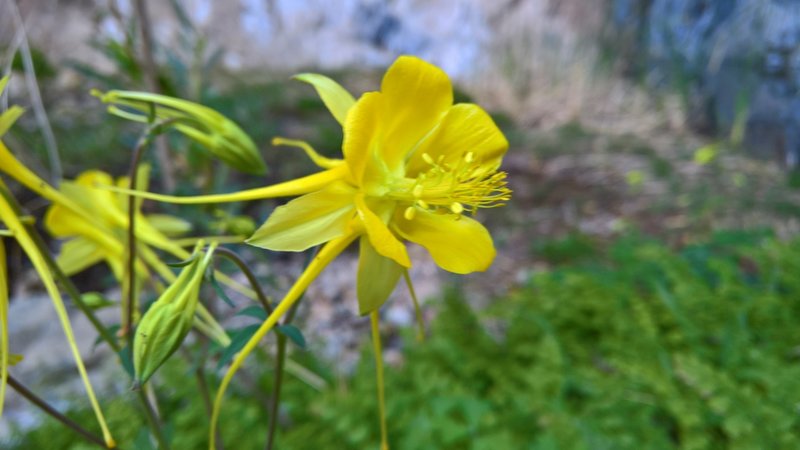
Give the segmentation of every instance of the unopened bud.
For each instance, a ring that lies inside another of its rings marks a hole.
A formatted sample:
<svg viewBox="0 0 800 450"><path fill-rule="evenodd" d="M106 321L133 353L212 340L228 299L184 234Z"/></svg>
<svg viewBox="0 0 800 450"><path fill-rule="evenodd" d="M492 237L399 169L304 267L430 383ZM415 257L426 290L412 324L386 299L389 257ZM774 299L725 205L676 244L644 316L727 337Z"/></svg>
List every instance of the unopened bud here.
<svg viewBox="0 0 800 450"><path fill-rule="evenodd" d="M144 315L136 329L133 346L133 355L135 378L135 386L142 386L167 359L179 348L192 326L199 299L199 294L204 273L211 260L216 244L212 244L202 257L197 253L203 244L201 240L196 249L194 259L188 266L184 267L179 276L153 304Z"/></svg>

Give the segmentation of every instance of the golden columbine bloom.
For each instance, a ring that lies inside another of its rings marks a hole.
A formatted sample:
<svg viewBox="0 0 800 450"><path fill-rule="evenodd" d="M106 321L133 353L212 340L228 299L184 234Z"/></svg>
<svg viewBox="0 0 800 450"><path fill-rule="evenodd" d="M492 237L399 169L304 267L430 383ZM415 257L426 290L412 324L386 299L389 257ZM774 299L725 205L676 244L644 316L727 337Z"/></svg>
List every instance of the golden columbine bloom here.
<svg viewBox="0 0 800 450"><path fill-rule="evenodd" d="M187 204L236 201L301 195L275 211L247 242L255 246L278 251L302 251L317 245L325 244L311 263L232 363L217 392L210 433L212 446L221 400L233 375L260 340L289 309L327 264L355 240L359 238L358 299L361 314L372 313L373 336L377 337L377 311L411 263L403 239L425 247L438 265L448 271L461 274L485 270L495 258L495 249L489 232L472 217L479 209L500 206L510 198L505 173L498 170L508 146L507 140L486 112L475 104L454 104L451 82L442 70L415 57L402 56L390 67L384 76L380 92L368 92L356 100L336 82L322 75L304 74L296 77L314 86L325 104L344 129L343 160L321 157L306 142L277 138L272 143L302 148L323 171L308 176L271 186L226 194L191 197L179 197L139 192L135 195L162 201Z"/></svg>
<svg viewBox="0 0 800 450"><path fill-rule="evenodd" d="M125 246L128 223L128 197L96 188L98 184L128 187L130 180L126 177L120 177L116 181L107 173L97 170L91 170L81 173L74 181L63 180L59 189L62 194L72 200L82 211L90 213L94 220L88 224L84 215L69 207L55 202L48 209L45 216L45 227L54 238L65 239L57 259L59 265L68 276L104 260L111 269L117 279L123 279L125 260ZM165 215L144 215L136 210L136 233L140 240L139 253L149 259L151 254L145 246L149 245L164 249L173 247L169 239L190 232L191 224L177 217ZM141 166L136 179L147 180L147 166ZM140 260L137 269L140 276L147 276L147 266Z"/></svg>
<svg viewBox="0 0 800 450"><path fill-rule="evenodd" d="M0 179L0 222L7 227L0 236L0 324L2 328L0 352L0 413L1 415L8 373L8 366L14 363L13 355L9 355L8 338L8 283L6 277L5 249L2 240L2 235L9 236L16 241L28 257L43 283L52 301L83 382L96 417L101 428L104 440L108 448L114 448L116 444L106 424L102 411L96 398L78 349L63 300L46 260L35 241L28 231L23 221L11 200L11 194L4 182ZM5 133L22 112L21 108L13 107L0 114L0 138ZM0 94L4 89L8 78L2 78L0 82ZM0 151L6 148L0 140ZM1 160L0 167L6 167Z"/></svg>
<svg viewBox="0 0 800 450"><path fill-rule="evenodd" d="M247 242L258 247L279 251L301 251L328 242L318 258L341 252L350 242L360 237L360 256L358 284L360 310L363 315L377 309L386 299L404 270L412 265L402 240L414 242L426 248L439 266L448 271L461 274L485 270L494 259L495 251L489 232L472 217L479 209L501 206L510 196L505 173L498 170L508 146L507 140L486 112L475 104L454 104L450 80L442 70L415 57L402 56L390 67L384 77L381 91L365 93L358 101L332 79L316 74L297 75L298 79L313 85L344 130L343 160L321 157L305 142L276 138L274 144L300 147L325 170L305 177L274 185L232 193L192 197L179 197L140 192L134 195L162 201L187 204L236 201L302 195L277 209Z"/></svg>

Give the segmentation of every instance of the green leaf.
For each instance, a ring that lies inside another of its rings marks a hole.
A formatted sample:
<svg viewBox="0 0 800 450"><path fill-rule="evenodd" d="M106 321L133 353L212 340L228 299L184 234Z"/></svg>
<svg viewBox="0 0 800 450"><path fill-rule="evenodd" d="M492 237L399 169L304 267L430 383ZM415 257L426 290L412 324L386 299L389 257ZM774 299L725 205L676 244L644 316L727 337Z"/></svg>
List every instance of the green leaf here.
<svg viewBox="0 0 800 450"><path fill-rule="evenodd" d="M302 333L296 326L289 324L285 325L276 326L276 330L288 338L300 348L304 350L306 349L306 341Z"/></svg>
<svg viewBox="0 0 800 450"><path fill-rule="evenodd" d="M243 316L252 317L257 319L263 321L267 319L267 312L260 306L254 305L246 308L235 315L239 316Z"/></svg>
<svg viewBox="0 0 800 450"><path fill-rule="evenodd" d="M122 366L128 375L132 378L134 378L134 367L133 363L131 347L129 346L124 346L118 353Z"/></svg>
<svg viewBox="0 0 800 450"><path fill-rule="evenodd" d="M236 307L232 300L228 297L221 286L216 279L213 271L211 271L209 275L209 280L212 286L217 294L227 305L231 307Z"/></svg>

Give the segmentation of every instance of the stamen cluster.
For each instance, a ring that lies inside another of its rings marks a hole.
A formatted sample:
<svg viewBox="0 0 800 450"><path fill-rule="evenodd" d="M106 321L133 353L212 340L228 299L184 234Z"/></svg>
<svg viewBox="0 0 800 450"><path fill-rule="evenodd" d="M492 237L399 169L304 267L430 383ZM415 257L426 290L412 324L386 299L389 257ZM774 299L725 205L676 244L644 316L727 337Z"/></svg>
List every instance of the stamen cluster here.
<svg viewBox="0 0 800 450"><path fill-rule="evenodd" d="M478 208L492 208L502 206L510 197L511 191L507 188L506 173L477 161L473 152L466 152L455 164L445 161L442 154L436 160L425 152L421 157L429 167L417 175L415 179L405 179L399 189L393 190L390 196L399 200L411 201L411 205L404 210L404 217L408 220L414 220L417 208L431 212L447 211L460 217L465 211L475 214Z"/></svg>

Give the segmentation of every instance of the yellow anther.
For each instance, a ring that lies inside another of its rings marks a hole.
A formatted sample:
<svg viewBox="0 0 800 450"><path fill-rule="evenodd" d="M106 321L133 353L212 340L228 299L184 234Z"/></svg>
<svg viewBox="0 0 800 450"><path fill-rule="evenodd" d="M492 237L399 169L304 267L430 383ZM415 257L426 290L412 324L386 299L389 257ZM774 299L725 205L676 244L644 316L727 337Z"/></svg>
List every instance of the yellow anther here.
<svg viewBox="0 0 800 450"><path fill-rule="evenodd" d="M418 199L415 203L424 209L428 209L429 207L429 206L424 200Z"/></svg>
<svg viewBox="0 0 800 450"><path fill-rule="evenodd" d="M473 152L469 152L465 155L464 159L467 164L472 163L474 160L474 154Z"/></svg>
<svg viewBox="0 0 800 450"><path fill-rule="evenodd" d="M422 158L427 164L434 165L434 161L432 157L427 153L423 153L422 156Z"/></svg>
<svg viewBox="0 0 800 450"><path fill-rule="evenodd" d="M413 206L409 206L411 207L406 208L404 212L404 218L407 220L413 220L415 216L416 210Z"/></svg>
<svg viewBox="0 0 800 450"><path fill-rule="evenodd" d="M463 205L459 202L455 202L450 205L450 209L453 213L458 214L459 214L463 213L464 209Z"/></svg>
<svg viewBox="0 0 800 450"><path fill-rule="evenodd" d="M417 184L413 189L412 193L415 198L420 198L422 195L424 187L420 184Z"/></svg>

